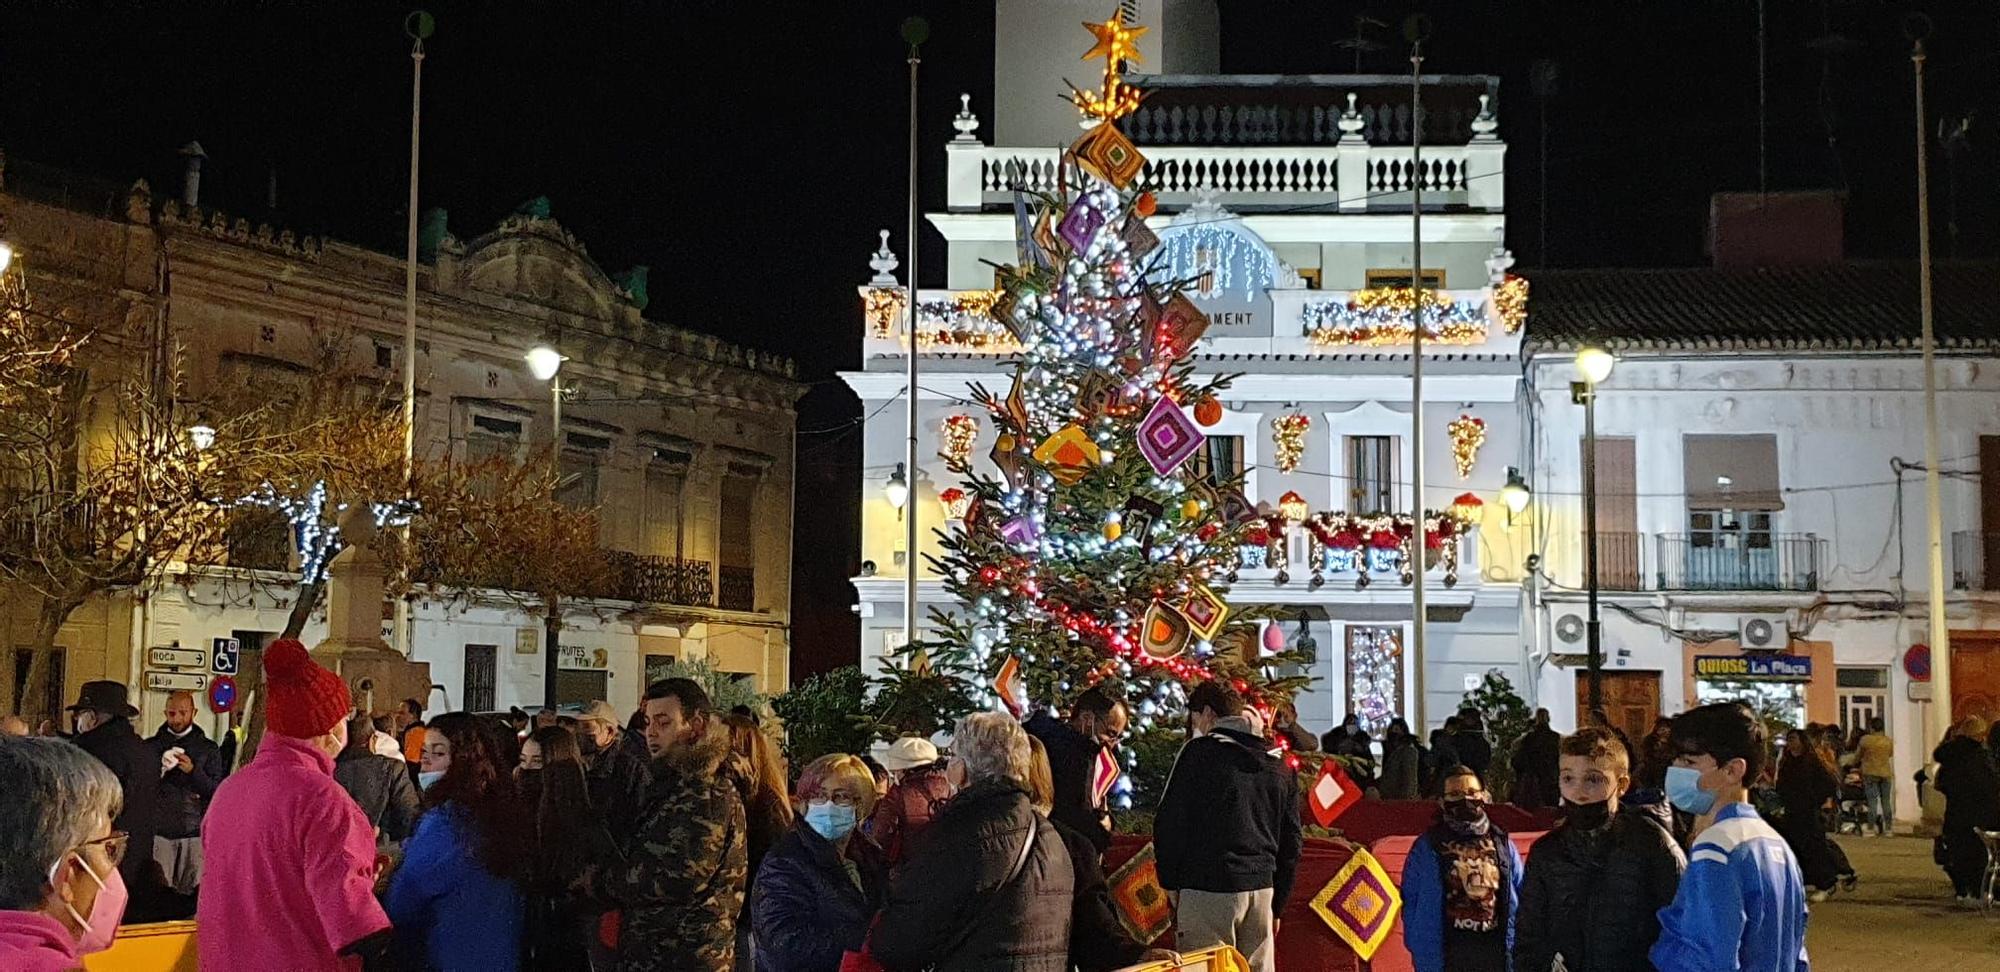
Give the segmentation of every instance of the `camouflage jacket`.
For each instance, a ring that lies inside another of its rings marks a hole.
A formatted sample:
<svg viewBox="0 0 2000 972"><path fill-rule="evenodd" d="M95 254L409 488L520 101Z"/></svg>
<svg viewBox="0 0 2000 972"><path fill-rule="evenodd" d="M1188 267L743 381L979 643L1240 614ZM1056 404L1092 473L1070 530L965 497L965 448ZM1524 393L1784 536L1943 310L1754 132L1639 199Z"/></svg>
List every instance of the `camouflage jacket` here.
<svg viewBox="0 0 2000 972"><path fill-rule="evenodd" d="M621 972L724 972L732 968L735 925L743 904L748 865L746 813L736 788L717 770L727 751L726 736L717 732L693 744L680 747L652 762L652 778L634 835L621 856L592 875L592 890L623 909L617 969Z"/></svg>

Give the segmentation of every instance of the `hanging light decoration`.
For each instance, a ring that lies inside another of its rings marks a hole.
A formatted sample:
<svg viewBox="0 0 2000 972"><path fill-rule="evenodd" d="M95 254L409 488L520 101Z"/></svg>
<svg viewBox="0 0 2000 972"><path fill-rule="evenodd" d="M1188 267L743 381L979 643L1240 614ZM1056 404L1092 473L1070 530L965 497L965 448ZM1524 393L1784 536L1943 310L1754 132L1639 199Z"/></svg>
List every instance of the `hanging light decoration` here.
<svg viewBox="0 0 2000 972"><path fill-rule="evenodd" d="M1310 514L1310 506L1303 496L1295 491L1287 491L1279 500L1279 510L1286 519L1291 522L1303 522Z"/></svg>
<svg viewBox="0 0 2000 972"><path fill-rule="evenodd" d="M1483 419L1463 414L1446 426L1451 442L1452 452L1457 471L1461 479L1468 478L1474 464L1477 453L1486 440L1486 428Z"/></svg>
<svg viewBox="0 0 2000 972"><path fill-rule="evenodd" d="M944 459L948 469L957 473L968 472L970 455L978 434L978 421L973 415L960 413L947 416L942 423L941 435L942 447L938 455Z"/></svg>
<svg viewBox="0 0 2000 972"><path fill-rule="evenodd" d="M1273 423L1274 461L1280 472L1292 472L1297 468L1305 447L1305 437L1311 426L1310 418L1303 413L1296 412L1278 417Z"/></svg>

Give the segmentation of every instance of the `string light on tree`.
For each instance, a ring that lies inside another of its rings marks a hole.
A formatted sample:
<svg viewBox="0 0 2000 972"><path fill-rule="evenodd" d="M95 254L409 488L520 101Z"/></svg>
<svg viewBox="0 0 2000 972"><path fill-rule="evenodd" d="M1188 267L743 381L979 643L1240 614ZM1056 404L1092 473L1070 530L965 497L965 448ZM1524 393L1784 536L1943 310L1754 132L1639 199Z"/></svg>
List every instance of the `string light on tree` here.
<svg viewBox="0 0 2000 972"><path fill-rule="evenodd" d="M1124 22L1122 6L1102 23L1083 25L1096 37L1096 44L1082 56L1084 61L1101 56L1105 61L1100 92L1090 92L1072 87L1071 99L1085 117L1108 123L1135 111L1142 97L1142 93L1123 82L1124 62L1141 60L1135 41L1150 28L1128 25Z"/></svg>

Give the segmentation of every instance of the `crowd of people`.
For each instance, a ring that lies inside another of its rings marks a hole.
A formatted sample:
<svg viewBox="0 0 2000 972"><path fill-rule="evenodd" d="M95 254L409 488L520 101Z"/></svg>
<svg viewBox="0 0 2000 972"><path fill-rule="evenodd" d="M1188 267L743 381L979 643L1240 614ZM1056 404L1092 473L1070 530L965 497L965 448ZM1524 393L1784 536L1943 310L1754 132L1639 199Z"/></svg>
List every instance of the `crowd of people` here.
<svg viewBox="0 0 2000 972"><path fill-rule="evenodd" d="M264 733L253 757L232 772L237 733L209 740L185 694L170 696L158 733L140 738L124 685L91 681L80 691L67 740L0 725L0 798L0 966L34 971L76 968L82 955L109 947L121 921L193 914L204 966L288 969L579 969L795 972L922 969L1107 970L1171 956L1134 938L1114 907L1102 860L1113 835L1108 796L1132 715L1113 694L1086 690L1063 715L977 712L958 720L945 753L929 739L899 738L881 754L829 754L796 769L752 712L720 712L698 682L672 678L652 684L629 719L599 700L572 717L426 712L413 698L380 719L354 709L346 684L291 641L265 650ZM1413 843L1401 875L1403 939L1418 972L1747 968L1804 972L1806 905L1857 880L1829 829L1889 832L1894 745L1880 723L1846 738L1822 725L1789 731L1775 748L1762 719L1736 702L1699 706L1634 741L1598 718L1565 737L1542 710L1508 754L1513 800L1524 808L1560 807L1560 822L1523 855L1489 812L1492 746L1477 710L1461 711L1424 742L1400 718L1387 722L1379 749L1356 718L1315 739L1288 705L1262 713L1223 682L1205 682L1187 695L1187 733L1156 809L1152 847L1181 950L1230 944L1259 972L1270 972L1303 847L1300 783L1286 749L1337 755L1377 798L1436 801L1432 825ZM2000 786L1986 724L1967 718L1941 746L1923 780L1948 801L1937 855L1963 898L1986 864L1976 830L2000 828Z"/></svg>

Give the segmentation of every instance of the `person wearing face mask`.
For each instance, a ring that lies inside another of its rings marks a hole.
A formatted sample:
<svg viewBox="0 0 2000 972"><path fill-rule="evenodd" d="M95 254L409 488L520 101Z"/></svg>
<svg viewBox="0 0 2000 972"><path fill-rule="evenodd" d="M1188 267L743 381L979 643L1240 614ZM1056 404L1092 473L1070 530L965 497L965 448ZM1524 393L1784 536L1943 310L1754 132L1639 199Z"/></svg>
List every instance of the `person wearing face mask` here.
<svg viewBox="0 0 2000 972"><path fill-rule="evenodd" d="M153 843L160 814L159 805L163 772L161 755L142 739L132 724L139 711L129 704L127 686L116 681L92 681L82 684L76 704L68 707L75 733L70 741L106 765L122 787L122 808L112 826L129 834L136 851L125 856L118 868L134 898L132 910L136 922L160 918Z"/></svg>
<svg viewBox="0 0 2000 972"><path fill-rule="evenodd" d="M1110 847L1111 825L1108 807L1095 785L1101 752L1116 747L1129 729L1130 719L1126 706L1102 688L1093 688L1076 697L1069 720L1061 722L1046 712L1039 712L1023 724L1026 731L1042 740L1050 759L1055 790L1055 808L1051 818L1087 836L1100 856Z"/></svg>
<svg viewBox="0 0 2000 972"><path fill-rule="evenodd" d="M1759 816L1749 799L1749 785L1759 777L1768 758L1768 734L1763 722L1750 708L1736 701L1699 706L1675 718L1669 738L1677 756L1664 781L1673 805L1696 816L1697 835L1689 853L1689 864L1672 904L1660 913L1661 935L1648 956L1660 972L1705 972L1716 969L1739 969L1745 972L1810 972L1806 949L1807 897L1799 867L1783 838Z"/></svg>
<svg viewBox="0 0 2000 972"><path fill-rule="evenodd" d="M263 705L266 729L251 761L229 776L217 790L203 823L204 881L197 908L199 957L202 968L283 969L299 972L360 972L364 958L382 955L391 940L390 921L373 894L376 870L376 836L361 810L333 778L334 758L346 746L350 693L344 679L314 662L299 641L281 638L265 648Z"/></svg>
<svg viewBox="0 0 2000 972"><path fill-rule="evenodd" d="M1536 841L1527 860L1516 921L1513 960L1516 970L1547 970L1559 959L1569 972L1650 972L1648 951L1659 935L1658 911L1673 901L1686 861L1670 832L1671 822L1652 810L1626 806L1621 799L1632 783L1629 753L1615 735L1600 727L1587 727L1559 740L1557 785L1566 810L1561 825Z"/></svg>
<svg viewBox="0 0 2000 972"><path fill-rule="evenodd" d="M759 972L837 972L845 952L860 950L870 924L881 905L888 882L888 865L877 846L858 830L858 822L871 812L876 802L872 775L857 757L833 753L815 760L802 771L797 788L801 814L770 848L758 870L750 904L750 921L756 942L755 964Z"/></svg>
<svg viewBox="0 0 2000 972"><path fill-rule="evenodd" d="M128 893L118 867L130 840L111 823L121 810L121 789L115 776L103 764L62 740L0 736L0 809L0 967L13 972L65 972L79 967L84 955L109 949L125 911Z"/></svg>
<svg viewBox="0 0 2000 972"><path fill-rule="evenodd" d="M592 804L616 841L630 840L650 782L649 758L642 745L635 748L634 739L643 740L643 730L637 733L622 727L614 709L604 700L594 700L586 705L577 720L575 731L578 747L584 760Z"/></svg>
<svg viewBox="0 0 2000 972"><path fill-rule="evenodd" d="M1488 795L1478 774L1464 765L1448 767L1441 775L1443 797L1435 824L1412 844L1404 866L1401 888L1405 944L1417 972L1508 972L1512 950L1522 871L1519 855L1506 834L1486 814Z"/></svg>

